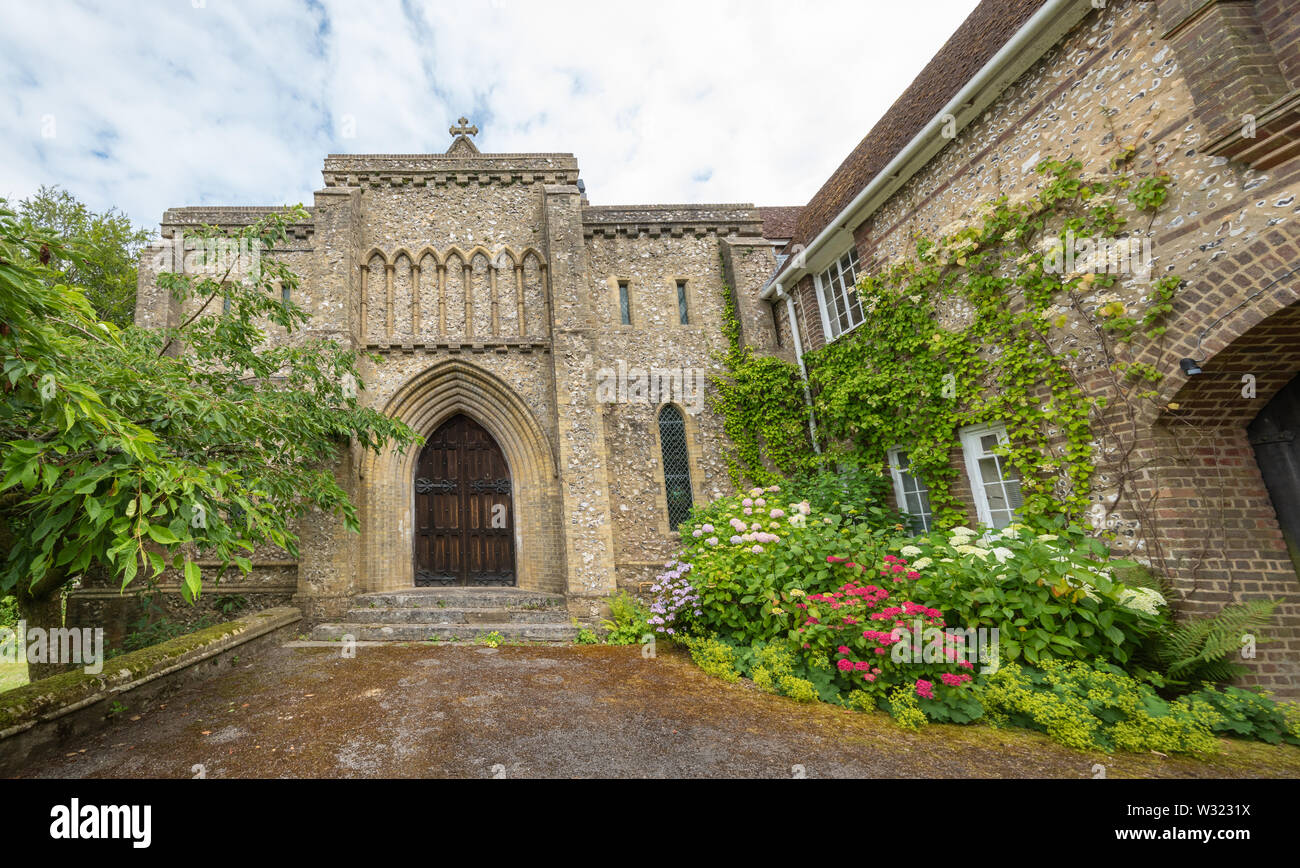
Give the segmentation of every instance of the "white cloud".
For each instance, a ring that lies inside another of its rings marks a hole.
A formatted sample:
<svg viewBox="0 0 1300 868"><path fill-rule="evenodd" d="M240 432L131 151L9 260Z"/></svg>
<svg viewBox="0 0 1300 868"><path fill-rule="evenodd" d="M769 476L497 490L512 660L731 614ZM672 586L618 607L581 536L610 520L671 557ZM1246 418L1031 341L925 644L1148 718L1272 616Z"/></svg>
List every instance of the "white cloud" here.
<svg viewBox="0 0 1300 868"><path fill-rule="evenodd" d="M811 196L973 8L977 0L926 0L924 15L911 4L879 1L805 3L672 0L651 5L570 0L483 0L476 2L204 0L119 4L50 1L0 6L0 196L22 197L43 184L62 184L95 208L118 206L140 223L154 226L167 206L310 202L326 152L441 152L449 144L448 125L464 113L483 130L476 142L486 152L560 151L576 153L593 203L714 202L801 204ZM54 137L41 136L52 117Z"/></svg>

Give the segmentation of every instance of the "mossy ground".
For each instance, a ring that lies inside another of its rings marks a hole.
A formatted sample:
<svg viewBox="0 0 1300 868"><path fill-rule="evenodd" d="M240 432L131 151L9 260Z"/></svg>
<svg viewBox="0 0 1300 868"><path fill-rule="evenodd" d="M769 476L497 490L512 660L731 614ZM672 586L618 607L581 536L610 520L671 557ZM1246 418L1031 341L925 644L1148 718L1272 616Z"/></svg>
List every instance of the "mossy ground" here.
<svg viewBox="0 0 1300 868"><path fill-rule="evenodd" d="M153 706L123 709L97 734L65 750L72 755L32 761L21 775L61 777L193 777L196 763L211 777L793 777L796 767L809 777L1093 777L1099 763L1109 777L1300 777L1300 749L1225 741L1222 753L1209 760L1125 754L1107 755L1075 752L1032 732L983 726L929 726L918 732L903 731L886 715L804 703L762 692L747 682L729 684L706 676L681 653L661 648L657 659L644 659L638 648L456 645L358 647L356 658L343 658L339 648L273 648Z"/></svg>

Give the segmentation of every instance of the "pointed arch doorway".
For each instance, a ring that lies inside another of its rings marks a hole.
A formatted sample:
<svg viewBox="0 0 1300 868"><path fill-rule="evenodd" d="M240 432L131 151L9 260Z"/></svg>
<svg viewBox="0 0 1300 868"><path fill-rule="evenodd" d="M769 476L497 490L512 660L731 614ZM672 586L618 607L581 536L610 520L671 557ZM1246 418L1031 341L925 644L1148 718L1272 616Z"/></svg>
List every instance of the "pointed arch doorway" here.
<svg viewBox="0 0 1300 868"><path fill-rule="evenodd" d="M415 466L415 585L422 587L472 586L514 586L516 582L512 485L509 467L498 443L486 429L464 414L457 414L442 424L429 438Z"/></svg>

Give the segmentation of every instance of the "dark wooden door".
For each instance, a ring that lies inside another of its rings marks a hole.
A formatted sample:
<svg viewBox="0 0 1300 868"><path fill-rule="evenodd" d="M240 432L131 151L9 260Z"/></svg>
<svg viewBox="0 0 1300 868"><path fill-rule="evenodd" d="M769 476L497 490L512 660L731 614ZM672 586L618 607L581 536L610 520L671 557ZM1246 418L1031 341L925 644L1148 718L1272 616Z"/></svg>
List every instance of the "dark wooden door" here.
<svg viewBox="0 0 1300 868"><path fill-rule="evenodd" d="M416 518L415 536L416 586L483 585L515 585L512 494L509 470L499 446L484 428L463 414L448 420L428 439L416 467L415 492Z"/></svg>
<svg viewBox="0 0 1300 868"><path fill-rule="evenodd" d="M1286 385L1263 409L1246 429L1296 572L1300 577L1300 378L1296 378Z"/></svg>

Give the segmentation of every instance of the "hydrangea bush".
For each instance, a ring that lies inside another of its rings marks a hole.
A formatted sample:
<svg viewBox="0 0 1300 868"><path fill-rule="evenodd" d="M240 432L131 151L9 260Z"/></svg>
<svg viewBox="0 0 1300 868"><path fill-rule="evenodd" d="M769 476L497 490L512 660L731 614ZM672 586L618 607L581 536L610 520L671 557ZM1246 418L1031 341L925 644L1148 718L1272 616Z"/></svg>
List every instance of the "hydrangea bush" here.
<svg viewBox="0 0 1300 868"><path fill-rule="evenodd" d="M1106 548L1077 527L1013 525L1004 529L978 531L963 527L908 537L897 513L873 506L858 510L832 498L797 498L771 485L697 507L682 529L682 554L668 564L652 588L649 627L682 643L705 672L733 681L746 676L762 689L802 701L819 699L861 709L885 708L904 726L917 727L931 721L965 723L981 718L1037 729L1080 749L1156 750L1201 753L1216 749L1216 736L1225 733L1277 741L1300 731L1287 710L1263 696L1208 692L1170 701L1154 691L1161 681L1134 662L1135 652L1170 629L1168 603L1158 591L1122 582L1116 574L1133 563L1109 559Z"/></svg>
<svg viewBox="0 0 1300 868"><path fill-rule="evenodd" d="M931 533L903 542L897 549L900 555L914 558L912 567L920 573L915 594L929 605L940 609L956 626L999 630L1002 660L1038 662L1040 658L1106 659L1124 665L1145 638L1161 628L1165 599L1155 590L1131 587L1116 579L1115 570L1131 562L1108 561L1105 547L1076 528L1055 529L1054 533L1037 533L1022 524L979 535L965 526Z"/></svg>

